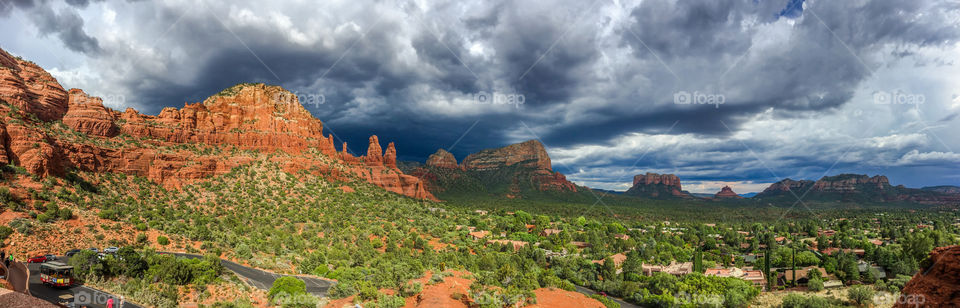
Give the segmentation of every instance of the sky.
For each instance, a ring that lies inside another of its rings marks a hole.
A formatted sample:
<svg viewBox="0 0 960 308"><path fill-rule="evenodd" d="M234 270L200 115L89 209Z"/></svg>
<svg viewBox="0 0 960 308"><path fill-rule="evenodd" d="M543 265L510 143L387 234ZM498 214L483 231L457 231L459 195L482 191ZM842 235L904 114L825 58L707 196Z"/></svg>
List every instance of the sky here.
<svg viewBox="0 0 960 308"><path fill-rule="evenodd" d="M852 0L848 1L756 0L733 1L635 0L509 1L485 0L425 1L192 1L3 0L0 6L0 48L41 65L67 88L82 88L116 109L132 108L155 115L163 108L197 102L241 81L279 85L295 93L338 143L347 141L351 152L363 155L369 134L396 143L400 160L423 161L439 148L450 150L459 160L478 150L534 139L545 145L555 168L576 183L596 188L627 190L635 173L677 173L688 191L713 193L728 184L738 193L755 192L783 178L812 179L843 173L887 175L895 186L960 185L960 88L960 3L953 1Z"/></svg>

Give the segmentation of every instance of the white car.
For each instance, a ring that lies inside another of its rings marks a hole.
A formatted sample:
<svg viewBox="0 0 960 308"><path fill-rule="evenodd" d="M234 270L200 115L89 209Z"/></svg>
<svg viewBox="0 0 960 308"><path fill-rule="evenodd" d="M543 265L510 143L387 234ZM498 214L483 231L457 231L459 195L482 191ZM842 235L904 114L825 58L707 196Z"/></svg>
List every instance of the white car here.
<svg viewBox="0 0 960 308"><path fill-rule="evenodd" d="M113 254L118 252L119 248L117 247L109 247L105 249L104 248L104 253L108 253Z"/></svg>

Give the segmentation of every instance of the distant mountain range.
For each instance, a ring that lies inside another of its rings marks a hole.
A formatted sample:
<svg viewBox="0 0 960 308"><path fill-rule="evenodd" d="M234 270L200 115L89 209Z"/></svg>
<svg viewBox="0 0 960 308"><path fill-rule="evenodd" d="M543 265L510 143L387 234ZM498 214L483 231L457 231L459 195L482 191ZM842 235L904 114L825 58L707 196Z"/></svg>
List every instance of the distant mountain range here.
<svg viewBox="0 0 960 308"><path fill-rule="evenodd" d="M429 157L426 163L399 162L398 167L406 173L419 177L424 183L428 191L439 197L472 194L509 198L524 198L532 194L548 192L556 194L581 194L589 191L644 199L665 200L707 200L733 202L757 201L762 202L794 202L799 196L805 200L823 202L874 202L943 203L960 203L960 186L935 186L918 189L890 185L888 178L881 175L873 176L850 174L826 176L816 181L785 179L772 184L761 192L738 194L730 187L724 187L715 194L693 193L683 190L680 177L672 174L647 173L634 176L632 186L625 192L590 188L578 186L567 180L563 174L553 171L550 159L542 144L534 140L470 154L459 163L453 154L441 149Z"/></svg>

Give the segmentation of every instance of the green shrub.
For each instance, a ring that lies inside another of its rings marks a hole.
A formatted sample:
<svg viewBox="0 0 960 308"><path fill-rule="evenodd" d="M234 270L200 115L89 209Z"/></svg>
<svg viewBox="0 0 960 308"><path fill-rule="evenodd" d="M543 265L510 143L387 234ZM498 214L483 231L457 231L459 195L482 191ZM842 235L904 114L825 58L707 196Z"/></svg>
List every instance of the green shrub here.
<svg viewBox="0 0 960 308"><path fill-rule="evenodd" d="M818 278L813 278L815 279L810 279L808 283L808 289L811 291L817 292L823 290L824 288L824 284L822 280Z"/></svg>
<svg viewBox="0 0 960 308"><path fill-rule="evenodd" d="M863 305L871 303L874 296L874 291L870 287L862 285L856 285L858 286L853 286L848 289L848 298L854 303L858 305Z"/></svg>
<svg viewBox="0 0 960 308"><path fill-rule="evenodd" d="M12 235L14 231L12 228L5 226L0 226L0 242L4 241L6 239L11 235Z"/></svg>
<svg viewBox="0 0 960 308"><path fill-rule="evenodd" d="M620 308L620 304L617 303L608 297L597 294L594 294L589 297L591 298L599 301L603 304L608 308Z"/></svg>
<svg viewBox="0 0 960 308"><path fill-rule="evenodd" d="M42 213L37 216L37 220L42 223L46 223L52 221L53 219L53 217L48 213Z"/></svg>
<svg viewBox="0 0 960 308"><path fill-rule="evenodd" d="M162 235L157 237L157 244L162 245L160 246L165 246L169 244L169 240L166 236L162 236Z"/></svg>
<svg viewBox="0 0 960 308"><path fill-rule="evenodd" d="M62 207L57 213L58 218L62 220L68 220L72 218L73 217L73 213L71 209L63 208Z"/></svg>
<svg viewBox="0 0 960 308"><path fill-rule="evenodd" d="M380 294L377 299L375 307L380 308L399 308L405 306L405 299L401 297L397 296L384 294Z"/></svg>
<svg viewBox="0 0 960 308"><path fill-rule="evenodd" d="M781 304L781 308L814 308L833 307L838 305L832 303L829 299L821 297L815 296L805 296L797 293L793 293L786 296L783 300Z"/></svg>
<svg viewBox="0 0 960 308"><path fill-rule="evenodd" d="M276 299L279 296L292 296L306 294L306 287L305 282L295 277L289 276L284 276L275 280L268 292L268 297L272 300Z"/></svg>
<svg viewBox="0 0 960 308"><path fill-rule="evenodd" d="M399 292L403 297L407 297L412 296L421 292L422 292L423 286L420 282L409 282L402 285Z"/></svg>

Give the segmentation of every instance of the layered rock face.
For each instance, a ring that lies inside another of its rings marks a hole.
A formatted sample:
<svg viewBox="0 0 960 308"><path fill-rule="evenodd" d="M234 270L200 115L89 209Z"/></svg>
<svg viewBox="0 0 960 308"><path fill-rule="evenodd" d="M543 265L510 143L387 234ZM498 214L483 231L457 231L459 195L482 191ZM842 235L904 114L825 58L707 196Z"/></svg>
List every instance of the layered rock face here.
<svg viewBox="0 0 960 308"><path fill-rule="evenodd" d="M101 99L89 96L80 89L64 90L53 77L32 63L16 59L0 49L0 141L0 163L21 165L31 173L43 176L61 174L70 169L94 172L118 172L142 176L173 189L210 176L224 173L235 167L252 161L252 157L230 150L235 149L268 152L283 152L294 157L313 157L307 150L313 149L332 159L288 159L297 164L287 166L292 171L316 167L330 172L321 175L346 180L360 179L394 192L418 198L434 199L417 177L404 174L396 168L396 150L392 142L384 155L376 136L371 137L367 155L358 159L345 152L337 153L332 137L322 135L322 123L308 112L292 93L279 87L260 84L242 84L227 89L199 103L185 105L182 109L164 108L158 116L143 115L132 109L118 112L104 106ZM206 154L197 148L212 148L219 154ZM47 123L62 120L63 130ZM347 168L334 168L331 164L340 164Z"/></svg>
<svg viewBox="0 0 960 308"><path fill-rule="evenodd" d="M633 196L660 199L687 198L694 198L688 193L683 191L679 177L672 174L667 174L648 173L634 176L633 182L633 186L623 194Z"/></svg>
<svg viewBox="0 0 960 308"><path fill-rule="evenodd" d="M901 300L896 301L894 307L901 308L922 306L923 307L951 307L960 306L960 258L960 246L936 247L930 254L931 266L918 272L905 286L901 292Z"/></svg>
<svg viewBox="0 0 960 308"><path fill-rule="evenodd" d="M427 166L439 168L458 169L459 167L458 163L456 159L453 154L443 149L438 149L435 153L430 155L427 160L426 163Z"/></svg>
<svg viewBox="0 0 960 308"><path fill-rule="evenodd" d="M553 171L549 156L541 143L535 140L530 140L521 143L509 145L504 147L484 150L467 156L463 161L462 165L465 170L487 170L516 165L528 168Z"/></svg>
<svg viewBox="0 0 960 308"><path fill-rule="evenodd" d="M0 99L25 113L33 115L43 121L51 121L60 119L67 111L67 93L53 76L35 64L14 57L0 48Z"/></svg>
<svg viewBox="0 0 960 308"><path fill-rule="evenodd" d="M886 176L878 175L873 177L869 177L866 175L861 175L841 174L843 175L831 176L826 176L817 181L812 188L817 191L830 192L851 192L856 191L864 186L869 187L873 187L877 189L884 189L890 186L889 181Z"/></svg>
<svg viewBox="0 0 960 308"><path fill-rule="evenodd" d="M576 184L569 182L563 174L553 171L550 158L542 144L534 139L524 142L493 149L488 149L468 155L460 165L452 153L442 149L429 156L425 165L411 169L409 173L417 176L425 181L429 190L433 192L448 192L452 189L462 189L471 186L477 191L500 194L512 198L522 197L524 191L531 188L536 191L577 192ZM506 187L505 191L499 191L502 187Z"/></svg>
<svg viewBox="0 0 960 308"><path fill-rule="evenodd" d="M728 186L724 186L719 192L715 194L714 198L717 199L742 199L742 197L737 194Z"/></svg>

